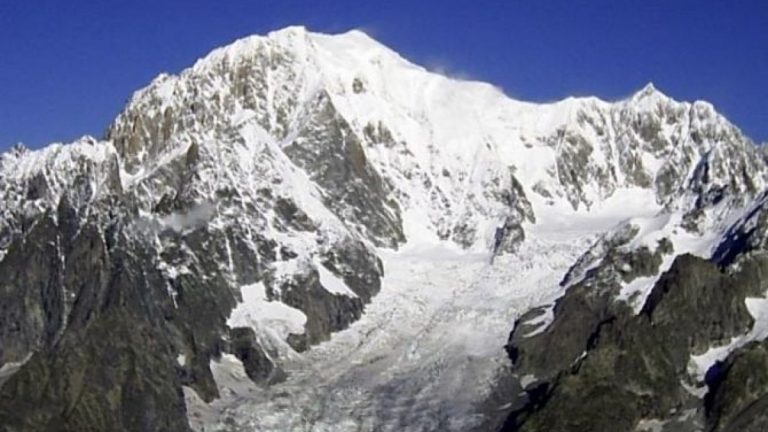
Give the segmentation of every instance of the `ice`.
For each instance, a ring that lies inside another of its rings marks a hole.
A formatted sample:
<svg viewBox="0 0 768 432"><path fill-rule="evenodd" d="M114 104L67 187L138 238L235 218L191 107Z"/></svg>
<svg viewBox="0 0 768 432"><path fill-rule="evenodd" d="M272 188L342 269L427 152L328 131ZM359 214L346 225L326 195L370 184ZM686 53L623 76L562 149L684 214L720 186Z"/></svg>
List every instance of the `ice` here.
<svg viewBox="0 0 768 432"><path fill-rule="evenodd" d="M286 382L247 393L228 394L209 405L188 397L188 408L197 430L216 430L217 426L229 421L235 430L282 431L295 430L334 431L412 431L431 430L464 431L479 423L476 403L490 392L498 372L509 363L503 348L516 317L534 306L552 303L563 292L558 280L573 261L589 244L592 239L541 234L524 243L519 255L498 257L491 266L488 254L462 250L451 243L429 242L409 244L397 252L380 249L386 274L380 294L373 299L362 318L348 329L333 335L331 340L285 362L284 367L289 375ZM235 376L241 367L235 362L216 364L220 368L231 367ZM547 255L547 260L536 259Z"/></svg>

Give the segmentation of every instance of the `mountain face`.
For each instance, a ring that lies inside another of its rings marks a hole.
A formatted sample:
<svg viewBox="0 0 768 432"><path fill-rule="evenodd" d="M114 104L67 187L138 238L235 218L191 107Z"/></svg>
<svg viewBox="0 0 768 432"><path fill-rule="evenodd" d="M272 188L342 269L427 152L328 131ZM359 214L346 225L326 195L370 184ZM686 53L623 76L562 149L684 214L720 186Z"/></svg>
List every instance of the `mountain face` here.
<svg viewBox="0 0 768 432"><path fill-rule="evenodd" d="M768 307L765 301L767 165L764 153L706 102L677 102L649 85L625 100L610 103L596 98L571 98L548 105L514 101L489 84L449 79L412 64L358 31L328 36L293 27L219 48L177 75L162 75L134 95L100 140L89 137L32 151L18 146L0 156L0 429L5 430L303 430L308 427L335 430L763 430L767 424Z"/></svg>

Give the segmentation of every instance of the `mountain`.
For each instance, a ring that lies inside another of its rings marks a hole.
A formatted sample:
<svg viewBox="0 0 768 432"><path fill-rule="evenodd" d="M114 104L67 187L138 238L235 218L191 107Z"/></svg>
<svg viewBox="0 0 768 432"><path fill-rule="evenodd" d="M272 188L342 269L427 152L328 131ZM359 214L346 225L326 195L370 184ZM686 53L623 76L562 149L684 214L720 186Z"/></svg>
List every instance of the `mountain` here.
<svg viewBox="0 0 768 432"><path fill-rule="evenodd" d="M251 36L214 51L177 75L163 74L133 96L100 140L90 137L33 151L17 146L0 157L0 350L0 427L9 430L366 430L761 430L768 389L760 368L767 363L764 269L767 164L764 152L706 102L677 102L650 84L623 101L573 97L547 105L516 101L489 84L448 78L414 65L358 30L330 36L292 27L262 36Z"/></svg>

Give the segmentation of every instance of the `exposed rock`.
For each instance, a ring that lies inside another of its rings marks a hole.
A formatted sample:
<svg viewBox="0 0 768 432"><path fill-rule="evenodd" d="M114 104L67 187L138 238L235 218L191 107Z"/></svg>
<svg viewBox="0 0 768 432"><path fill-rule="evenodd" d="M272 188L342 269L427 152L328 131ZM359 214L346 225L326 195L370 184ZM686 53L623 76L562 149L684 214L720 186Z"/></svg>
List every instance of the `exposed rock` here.
<svg viewBox="0 0 768 432"><path fill-rule="evenodd" d="M729 357L725 364L721 364L722 371L720 376L708 395L708 418L709 430L734 432L738 431L753 432L766 430L768 426L768 349L764 340L763 342L750 344Z"/></svg>
<svg viewBox="0 0 768 432"><path fill-rule="evenodd" d="M187 431L184 402L176 372L171 365L170 353L163 337L151 326L134 313L118 307L92 320L84 331L77 334L70 333L54 348L39 352L0 389L0 422L5 432L45 430L69 431L100 430L124 431L149 430Z"/></svg>
<svg viewBox="0 0 768 432"><path fill-rule="evenodd" d="M740 270L729 274L721 271L716 265L688 254L677 258L670 269L659 279L638 316L621 303L611 301L609 291L595 291L586 283L574 284L556 304L553 323L541 333L528 337L516 327L511 336L508 350L518 376L533 374L537 384L529 386L526 406L511 413L504 430L536 431L553 430L583 431L614 430L634 430L643 418L671 419L682 406L693 404L703 411L703 403L695 399L681 383L691 382L686 370L691 356L700 354L710 347L726 344L735 336L743 334L752 326L753 320L744 303L745 297L761 295L763 274L768 268L768 260L757 258L744 262ZM759 385L755 388L759 395L764 387ZM747 396L750 401L757 397Z"/></svg>
<svg viewBox="0 0 768 432"><path fill-rule="evenodd" d="M344 119L338 115L329 95L321 93L307 109L311 117L298 132L297 138L285 150L288 157L308 172L313 180L322 186L328 193L324 203L337 214L342 220L365 227L370 233L369 237L383 246L395 247L405 240L403 232L399 206L390 196L392 192L369 163L359 140Z"/></svg>
<svg viewBox="0 0 768 432"><path fill-rule="evenodd" d="M243 363L245 370L249 378L256 383L265 384L272 384L281 381L285 379L285 373L271 359L256 339L256 335L251 328L238 327L231 330L231 337L232 351L237 358Z"/></svg>
<svg viewBox="0 0 768 432"><path fill-rule="evenodd" d="M304 335L294 335L287 341L298 351L304 351L312 344L318 343L329 339L331 332L342 330L348 327L350 323L356 320L363 314L363 301L358 297L353 297L329 292L321 285L317 271L313 270L309 274L284 282L279 289L282 293L281 300L288 305L304 312L307 317Z"/></svg>

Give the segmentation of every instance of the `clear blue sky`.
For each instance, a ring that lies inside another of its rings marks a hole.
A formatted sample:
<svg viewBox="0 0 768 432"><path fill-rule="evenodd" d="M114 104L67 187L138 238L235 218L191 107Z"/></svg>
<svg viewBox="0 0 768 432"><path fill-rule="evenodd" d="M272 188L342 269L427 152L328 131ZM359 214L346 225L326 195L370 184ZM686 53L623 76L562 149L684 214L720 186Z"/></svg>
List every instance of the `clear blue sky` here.
<svg viewBox="0 0 768 432"><path fill-rule="evenodd" d="M220 0L216 1L72 0L1 0L0 5L0 151L19 141L35 148L52 141L67 141L87 133L100 136L133 91L145 85L159 72L178 72L212 49L249 34L260 34L292 24L302 24L315 31L338 32L359 27L414 62L462 76L492 82L514 97L534 101L549 101L571 95L595 95L608 99L624 97L651 80L664 92L680 100L707 99L757 142L768 140L768 0L741 1L663 0L462 1L440 0L371 2L365 1Z"/></svg>

